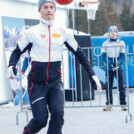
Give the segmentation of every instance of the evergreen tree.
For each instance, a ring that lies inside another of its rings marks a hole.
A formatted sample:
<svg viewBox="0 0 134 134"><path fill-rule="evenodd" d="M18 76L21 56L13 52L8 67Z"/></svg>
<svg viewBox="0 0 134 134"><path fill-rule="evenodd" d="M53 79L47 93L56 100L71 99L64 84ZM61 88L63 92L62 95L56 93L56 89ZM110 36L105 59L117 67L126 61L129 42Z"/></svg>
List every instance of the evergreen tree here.
<svg viewBox="0 0 134 134"><path fill-rule="evenodd" d="M78 20L79 30L83 32L88 33L88 29L87 16L87 11L83 10L79 10L78 13ZM77 22L76 23L77 25Z"/></svg>
<svg viewBox="0 0 134 134"><path fill-rule="evenodd" d="M106 0L105 2L101 2L98 10L96 14L96 20L90 20L90 32L92 36L97 35L102 35L106 33L107 33L108 28L110 25L114 25L118 26L119 30L121 29L120 22L119 24L119 19L115 11L114 12L113 1L111 0ZM76 30L79 29L77 30L87 33L89 32L88 29L87 11L81 10L79 10L76 15L76 10L75 13L75 30ZM72 13L70 9L69 16L69 27L72 28L73 28L72 17Z"/></svg>
<svg viewBox="0 0 134 134"><path fill-rule="evenodd" d="M87 22L86 11L82 10L76 10L78 11L74 10L74 14L75 28L74 29L77 30L87 33L88 32L87 27ZM73 29L73 18L72 14L72 10L70 10L69 13L69 28Z"/></svg>
<svg viewBox="0 0 134 134"><path fill-rule="evenodd" d="M106 2L101 3L99 7L99 11L98 9L96 16L96 20L95 21L91 21L91 34L94 35L102 35L107 32L109 26L111 25L115 25L119 27L120 27L119 22L118 16L117 15L115 11L114 12L113 1L111 0L106 0Z"/></svg>
<svg viewBox="0 0 134 134"><path fill-rule="evenodd" d="M91 21L90 26L91 35L104 35L102 34L106 33L107 29L107 21L105 15L106 17L106 11L105 4L101 3L98 10L96 14L96 20L91 20L90 23Z"/></svg>
<svg viewBox="0 0 134 134"><path fill-rule="evenodd" d="M122 14L121 12L120 18L120 22L124 31L128 31L131 30L131 19L130 8L127 6L126 1L127 0L124 0L123 5Z"/></svg>
<svg viewBox="0 0 134 134"><path fill-rule="evenodd" d="M129 30L134 31L134 12L131 17L131 29Z"/></svg>

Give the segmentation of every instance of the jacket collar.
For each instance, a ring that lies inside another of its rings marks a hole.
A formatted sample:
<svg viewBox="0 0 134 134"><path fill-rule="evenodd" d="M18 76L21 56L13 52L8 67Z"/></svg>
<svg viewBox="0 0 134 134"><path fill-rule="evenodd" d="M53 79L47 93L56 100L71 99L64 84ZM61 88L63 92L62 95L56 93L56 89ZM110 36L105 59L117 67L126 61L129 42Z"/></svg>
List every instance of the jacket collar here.
<svg viewBox="0 0 134 134"><path fill-rule="evenodd" d="M56 19L50 20L46 20L41 17L40 20L40 24L51 26L54 24L55 20Z"/></svg>

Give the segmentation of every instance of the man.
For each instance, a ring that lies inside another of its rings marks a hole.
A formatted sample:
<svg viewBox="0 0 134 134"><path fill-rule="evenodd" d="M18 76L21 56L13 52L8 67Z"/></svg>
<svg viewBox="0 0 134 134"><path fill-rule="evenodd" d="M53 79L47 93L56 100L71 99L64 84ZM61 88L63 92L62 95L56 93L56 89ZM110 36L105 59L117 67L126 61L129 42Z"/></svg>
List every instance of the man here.
<svg viewBox="0 0 134 134"><path fill-rule="evenodd" d="M61 62L63 54L63 44L65 43L66 47L74 53L86 70L92 83L97 89L101 90L101 86L99 81L94 72L88 60L85 55L82 51L73 37L61 28L56 26L54 22L55 18L54 19L56 9L55 0L39 0L38 5L38 10L41 16L40 20L40 24L33 27L29 29L24 32L19 40L16 48L11 55L9 63L8 74L12 74L8 77L15 77L16 71L15 67L18 61L21 54L25 52L29 48L31 48L30 54L31 60L31 70L28 76L28 87L30 103L33 115L33 119L25 126L23 134L34 134L39 132L42 128L46 126L48 117L48 109L51 115L48 129L47 134L62 134L62 127L64 122L63 118L64 112L64 100L63 85L61 81Z"/></svg>
<svg viewBox="0 0 134 134"><path fill-rule="evenodd" d="M125 43L121 40L119 40L117 36L118 34L118 30L117 26L110 26L108 30L108 31L110 38L102 44L103 49L102 47L102 55L103 59L107 66L106 71L106 98L107 100L106 105L112 105L103 109L104 111L108 111L112 109L113 101L112 91L113 81L115 75L117 76L118 74L118 83L120 99L120 105L126 105L126 99L125 101L126 95L124 85L124 77L123 64L125 61ZM128 109L124 106L121 106L121 108L124 112L125 111Z"/></svg>

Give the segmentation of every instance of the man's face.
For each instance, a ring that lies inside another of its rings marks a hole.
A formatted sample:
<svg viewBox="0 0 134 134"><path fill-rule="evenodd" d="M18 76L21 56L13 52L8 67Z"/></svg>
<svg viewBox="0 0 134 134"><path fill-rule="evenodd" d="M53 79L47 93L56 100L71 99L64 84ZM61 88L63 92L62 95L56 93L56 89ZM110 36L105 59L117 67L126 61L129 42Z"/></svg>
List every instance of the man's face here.
<svg viewBox="0 0 134 134"><path fill-rule="evenodd" d="M46 2L41 6L40 13L42 18L46 20L50 20L54 19L55 13L55 6L50 2Z"/></svg>
<svg viewBox="0 0 134 134"><path fill-rule="evenodd" d="M116 39L117 35L117 32L115 30L111 30L109 34L111 39Z"/></svg>

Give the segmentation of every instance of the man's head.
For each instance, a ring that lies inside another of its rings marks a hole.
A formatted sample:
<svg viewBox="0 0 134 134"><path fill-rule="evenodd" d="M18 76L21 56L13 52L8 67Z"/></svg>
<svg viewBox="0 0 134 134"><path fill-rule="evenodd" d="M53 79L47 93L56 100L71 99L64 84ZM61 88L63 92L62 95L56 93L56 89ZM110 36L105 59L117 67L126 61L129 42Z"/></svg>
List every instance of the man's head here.
<svg viewBox="0 0 134 134"><path fill-rule="evenodd" d="M118 30L117 26L110 26L108 30L108 32L110 36L110 38L115 39L116 38L118 34Z"/></svg>
<svg viewBox="0 0 134 134"><path fill-rule="evenodd" d="M39 0L38 3L38 10L40 13L42 18L46 20L50 20L54 19L56 7L56 3L55 0Z"/></svg>

